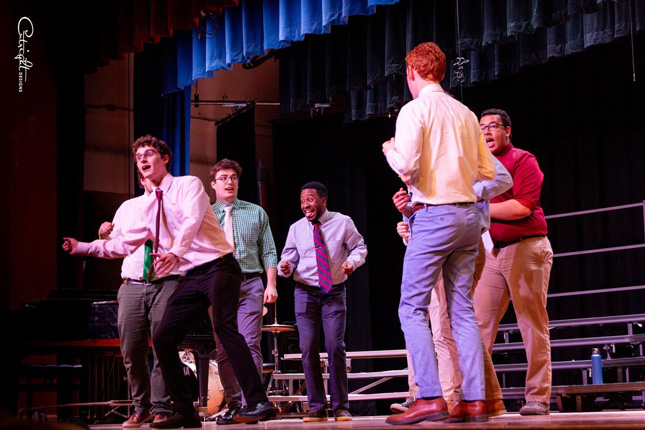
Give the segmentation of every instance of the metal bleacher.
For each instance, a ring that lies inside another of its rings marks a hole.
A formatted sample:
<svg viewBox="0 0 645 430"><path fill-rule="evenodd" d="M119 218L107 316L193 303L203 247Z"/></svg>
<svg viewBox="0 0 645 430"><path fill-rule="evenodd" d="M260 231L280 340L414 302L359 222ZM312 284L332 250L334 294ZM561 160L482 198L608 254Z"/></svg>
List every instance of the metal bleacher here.
<svg viewBox="0 0 645 430"><path fill-rule="evenodd" d="M601 348L605 353L602 369L611 369L617 373L617 382L593 387L588 381L591 367L591 359L578 359L551 362L553 373L568 370L580 370L579 384L552 387L552 394L562 410L563 397L575 399L576 409L580 410L583 397L615 392L637 393L645 406L645 382L630 380L630 369L645 367L645 358L643 348L645 333L642 328L645 323L645 313L624 315L604 315L593 317L551 320L549 324L552 351L556 348L585 348L590 352L592 347ZM393 378L404 378L408 376L407 368L372 372L351 372L351 361L404 357L406 350L347 351L349 373L348 378L354 380L365 380L365 385L349 394L350 401L362 400L401 399L407 396L408 392L379 392L379 386ZM497 341L493 347L493 362L497 363L496 357L524 354L524 346L519 335L518 324L503 324L499 326ZM277 402L304 402L308 398L303 395L304 373L279 373L274 375L275 381L284 385L286 389L269 395L270 400ZM506 376L516 372L526 372L527 362L495 364L505 399L524 399L524 386L506 386ZM629 291L645 290L645 284L592 290L553 293L548 295L549 303L560 297L583 296L598 294L616 294ZM634 204L547 216L547 220L552 219L623 210L641 208L645 232L645 202ZM580 255L632 250L645 247L645 243L554 254L554 259ZM611 328L612 335L580 335L589 327ZM630 346L635 352L632 356L614 357L611 353L620 345ZM321 352L321 365L323 369L323 378L328 379L327 355ZM285 354L282 360L291 361L301 360L301 354ZM562 337L553 335L568 330L576 333L574 337Z"/></svg>

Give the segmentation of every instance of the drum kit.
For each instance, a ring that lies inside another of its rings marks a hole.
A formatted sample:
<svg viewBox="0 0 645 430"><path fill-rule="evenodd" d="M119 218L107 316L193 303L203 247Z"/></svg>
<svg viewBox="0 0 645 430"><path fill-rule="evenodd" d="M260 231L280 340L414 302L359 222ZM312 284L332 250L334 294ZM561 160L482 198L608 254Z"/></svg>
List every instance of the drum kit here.
<svg viewBox="0 0 645 430"><path fill-rule="evenodd" d="M214 420L225 412L225 394L223 386L220 379L217 360L209 360L208 373L208 388L206 408L200 408L200 412L204 415L206 421L210 421ZM274 381L273 374L281 373L279 363L280 359L280 355L278 347L278 334L295 331L295 326L291 325L279 324L277 321L277 314L274 303L273 322L274 323L262 326L262 332L272 333L273 337L273 348L271 352L274 358L274 368L268 386L268 392L272 389L272 385ZM199 396L199 387L197 383L197 375L199 371L194 354L188 350L178 352L181 361L184 366L184 373L196 401ZM268 310L266 306L263 309L263 315L267 314Z"/></svg>
<svg viewBox="0 0 645 430"><path fill-rule="evenodd" d="M205 410L202 410L206 417L210 417L219 413L224 408L224 390L219 375L218 365L216 360L209 360L208 375L208 387L207 402ZM188 350L178 352L181 361L184 366L184 374L187 380L190 389L193 395L193 400L196 401L199 395L199 390L197 382L197 364L193 353Z"/></svg>

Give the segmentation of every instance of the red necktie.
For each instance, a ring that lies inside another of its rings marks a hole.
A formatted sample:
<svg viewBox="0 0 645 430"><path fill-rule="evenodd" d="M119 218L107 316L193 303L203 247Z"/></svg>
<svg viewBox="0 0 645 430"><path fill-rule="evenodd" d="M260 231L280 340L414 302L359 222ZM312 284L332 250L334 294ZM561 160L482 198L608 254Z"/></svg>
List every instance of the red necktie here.
<svg viewBox="0 0 645 430"><path fill-rule="evenodd" d="M158 204L156 219L156 227L154 245L154 252L156 253L158 252L159 240L160 224L160 220L162 205L162 195L163 191L158 187L155 191Z"/></svg>
<svg viewBox="0 0 645 430"><path fill-rule="evenodd" d="M313 223L313 236L316 253L317 266L320 286L323 292L329 292L332 288L333 284L329 261L327 249L320 227L320 222L316 220Z"/></svg>

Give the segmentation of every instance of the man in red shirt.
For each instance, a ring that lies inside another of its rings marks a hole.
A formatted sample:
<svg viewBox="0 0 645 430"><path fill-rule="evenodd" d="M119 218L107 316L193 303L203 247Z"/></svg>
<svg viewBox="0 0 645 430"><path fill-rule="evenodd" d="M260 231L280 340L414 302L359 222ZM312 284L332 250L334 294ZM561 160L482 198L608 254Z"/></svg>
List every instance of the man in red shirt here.
<svg viewBox="0 0 645 430"><path fill-rule="evenodd" d="M484 345L491 353L499 323L512 300L528 361L525 389L526 404L520 409L520 415L545 415L549 413L551 385L551 371L550 344L546 303L548 286L553 257L552 249L547 236L547 227L543 211L540 205L540 194L544 176L534 155L526 151L514 147L511 142L511 119L505 111L497 109L488 109L481 114L480 126L491 152L504 166L513 177L513 186L506 192L490 200L490 213L491 219L490 234L494 246L486 251L486 263L474 295L474 306ZM497 379L490 381L486 378L487 392L492 387L501 393Z"/></svg>

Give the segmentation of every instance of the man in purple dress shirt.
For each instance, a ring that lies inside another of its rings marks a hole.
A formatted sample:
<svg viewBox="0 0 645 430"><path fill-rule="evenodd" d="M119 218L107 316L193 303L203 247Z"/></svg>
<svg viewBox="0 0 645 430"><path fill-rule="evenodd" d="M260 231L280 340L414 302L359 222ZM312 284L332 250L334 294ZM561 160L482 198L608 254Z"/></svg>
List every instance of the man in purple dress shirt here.
<svg viewBox="0 0 645 430"><path fill-rule="evenodd" d="M367 251L363 238L357 230L352 220L348 216L327 210L328 190L322 183L310 182L301 187L300 205L305 217L291 225L281 257L278 275L288 277L293 273L296 284L294 293L296 318L300 337L300 345L310 410L303 418L304 422L327 421L327 404L320 364L320 326L322 322L329 362L331 403L335 421L350 421L352 417L348 410L348 386L344 339L346 320L346 302L345 283L347 276L364 263ZM330 270L327 277L318 271L321 253ZM314 231L318 229L320 235L314 244Z"/></svg>

